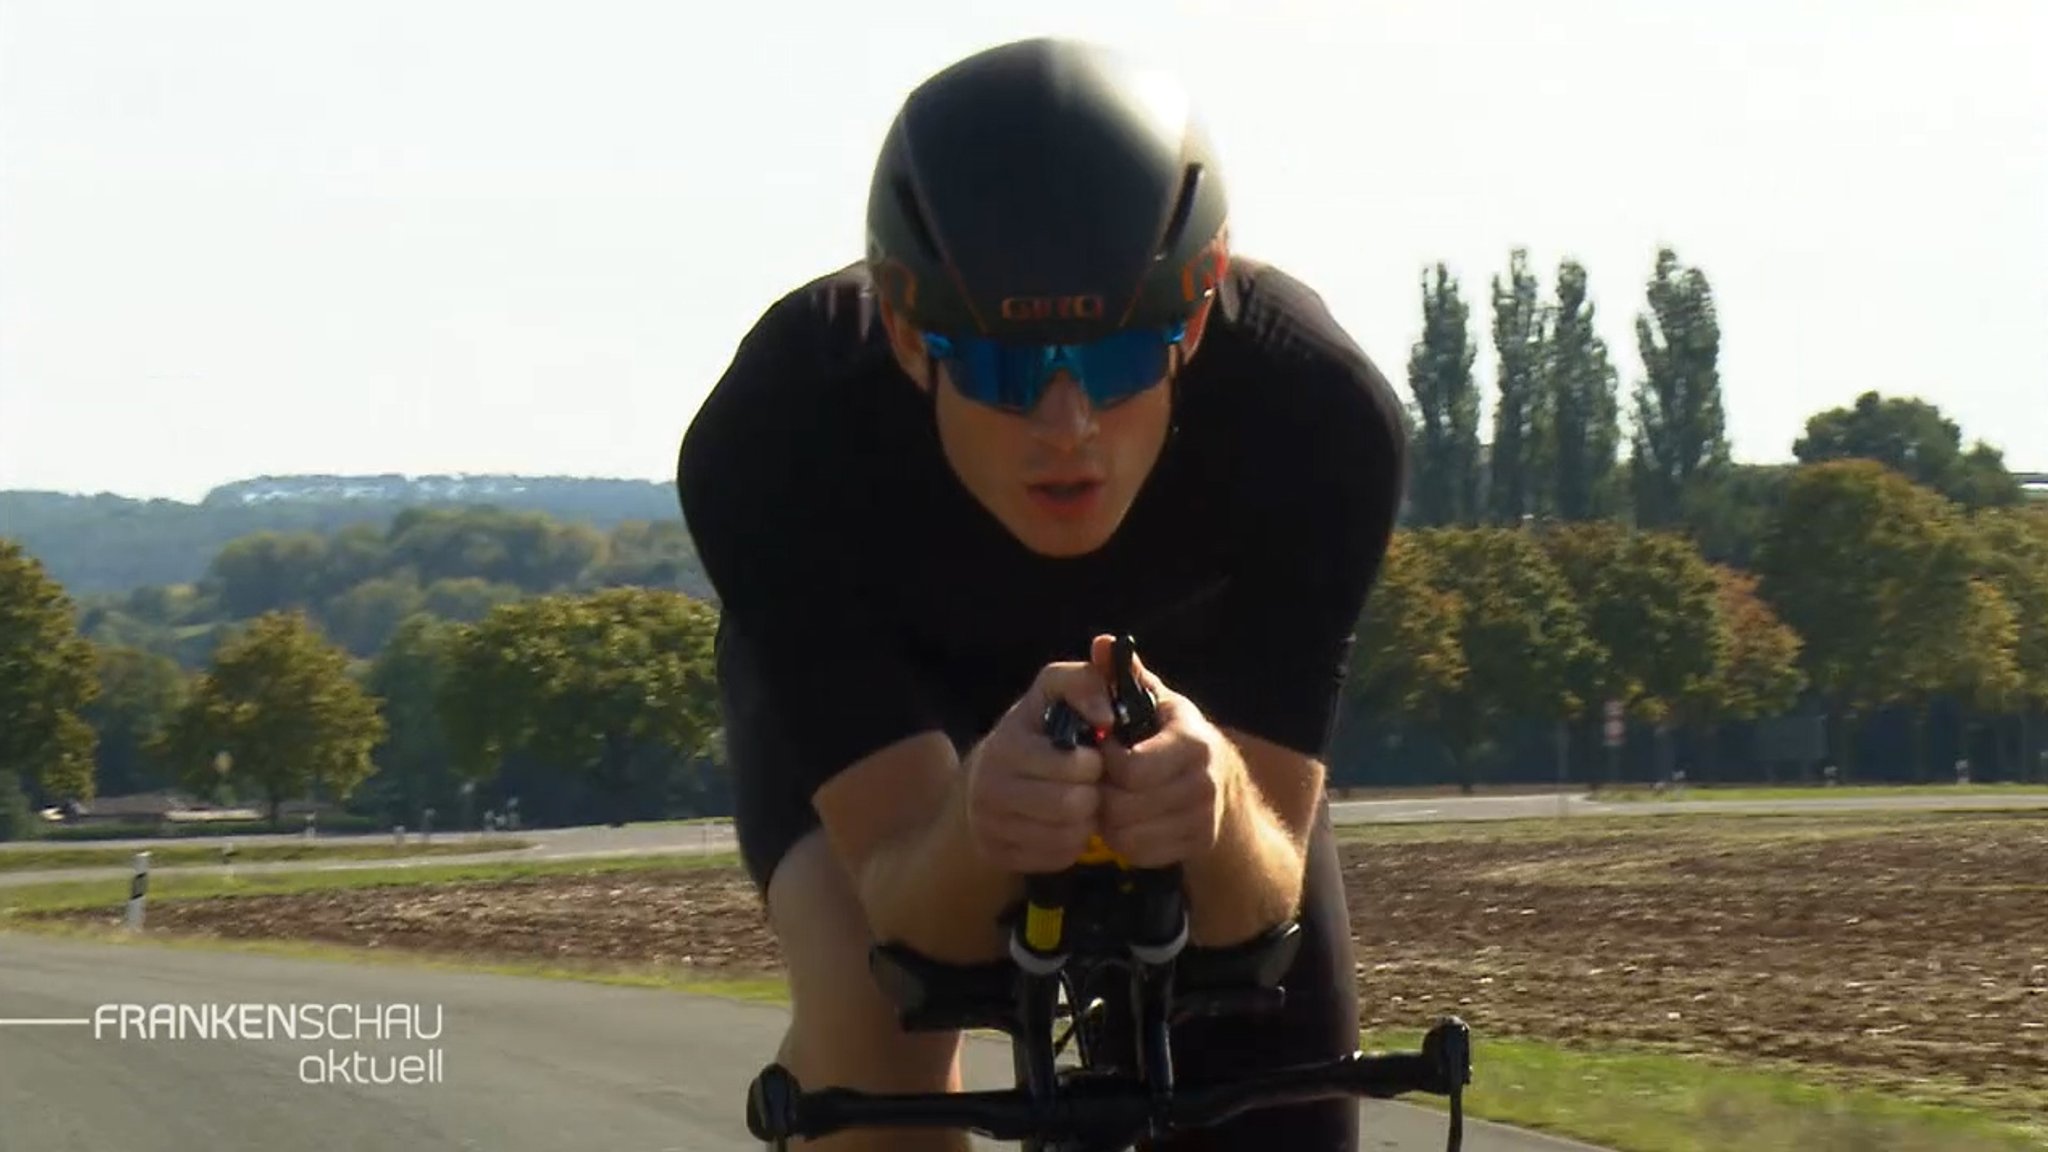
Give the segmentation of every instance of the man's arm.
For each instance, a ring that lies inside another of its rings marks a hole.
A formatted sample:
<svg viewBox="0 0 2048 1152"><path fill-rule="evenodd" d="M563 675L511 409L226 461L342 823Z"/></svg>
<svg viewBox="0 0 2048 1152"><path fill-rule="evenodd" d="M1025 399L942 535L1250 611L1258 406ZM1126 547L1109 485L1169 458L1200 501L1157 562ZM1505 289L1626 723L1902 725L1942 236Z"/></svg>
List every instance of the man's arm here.
<svg viewBox="0 0 2048 1152"><path fill-rule="evenodd" d="M1310 360L1299 387L1283 393L1307 403L1266 425L1287 429L1288 442L1261 446L1275 458L1261 476L1274 486L1248 500L1240 522L1256 526L1244 569L1234 578L1220 617L1226 623L1212 651L1176 685L1221 732L1223 816L1217 846L1186 866L1193 932L1198 943L1221 946L1244 941L1299 913L1308 844L1328 776L1323 759L1342 695L1358 621L1394 530L1406 484L1406 428L1397 394L1376 367L1342 335L1314 299L1300 313L1322 329L1322 355Z"/></svg>
<svg viewBox="0 0 2048 1152"><path fill-rule="evenodd" d="M790 411L816 411L830 402L847 319L833 316L807 291L777 301L746 336L685 434L677 461L677 494L690 534L721 603L720 671L750 685L738 704L758 713L729 721L776 726L788 748L778 784L809 798L878 935L948 960L972 956L989 939L1001 940L994 923L1008 888L968 846L962 768L908 661L858 585L844 579L842 559L861 545L844 535L848 517L835 495L845 490L849 453L815 431L832 423L830 416L792 421Z"/></svg>
<svg viewBox="0 0 2048 1152"><path fill-rule="evenodd" d="M1301 900L1308 838L1326 776L1322 761L1241 731L1223 728L1224 752L1235 760L1220 774L1224 787L1222 826L1214 850L1188 862L1183 870L1190 895L1190 931L1193 944L1218 948L1247 941L1297 913Z"/></svg>
<svg viewBox="0 0 2048 1152"><path fill-rule="evenodd" d="M854 878L872 930L879 939L894 941L946 963L969 963L999 958L1007 945L997 917L1023 895L1022 879L992 866L975 846L967 816L967 773L957 759L950 740L940 732L924 732L883 749L828 779L812 799L837 855Z"/></svg>

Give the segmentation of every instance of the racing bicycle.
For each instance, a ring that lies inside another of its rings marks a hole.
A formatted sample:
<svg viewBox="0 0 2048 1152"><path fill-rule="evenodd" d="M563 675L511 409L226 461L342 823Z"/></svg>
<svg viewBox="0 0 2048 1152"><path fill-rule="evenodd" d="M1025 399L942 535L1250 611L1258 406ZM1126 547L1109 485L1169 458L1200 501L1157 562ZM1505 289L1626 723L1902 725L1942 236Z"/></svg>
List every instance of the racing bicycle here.
<svg viewBox="0 0 2048 1152"><path fill-rule="evenodd" d="M835 1087L805 1090L781 1064L769 1064L750 1085L745 1112L750 1133L777 1152L787 1152L788 1141L862 1127L918 1127L966 1130L1034 1152L1126 1152L1180 1131L1211 1126L1253 1109L1328 1098L1390 1098L1415 1093L1447 1097L1449 1152L1462 1148L1462 1094L1471 1077L1470 1030L1456 1015L1440 1018L1415 1051L1354 1053L1192 1088L1175 1086L1172 1026L1200 1016L1275 1011L1285 1002L1283 979L1301 945L1301 927L1293 919L1240 946L1191 947L1180 870L1132 868L1097 839L1067 871L1029 877L1023 904L1007 915L1009 959L967 966L940 963L893 942L872 946L869 967L908 1031L993 1029L1011 1038L1015 1084L1007 1089L933 1093L874 1093ZM1108 732L1091 729L1065 701L1054 701L1044 716L1049 738L1065 750L1111 737L1131 746L1157 730L1154 701L1132 673L1133 643L1127 635L1116 642L1111 690L1116 722ZM1071 1041L1077 1062L1056 1063Z"/></svg>

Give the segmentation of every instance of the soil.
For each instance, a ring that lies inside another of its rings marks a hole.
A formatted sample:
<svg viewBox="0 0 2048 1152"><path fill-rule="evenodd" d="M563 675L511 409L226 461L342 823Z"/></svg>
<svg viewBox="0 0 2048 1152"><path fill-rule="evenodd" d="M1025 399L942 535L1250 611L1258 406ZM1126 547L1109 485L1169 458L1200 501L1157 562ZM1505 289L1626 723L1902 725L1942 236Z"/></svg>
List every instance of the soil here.
<svg viewBox="0 0 2048 1152"><path fill-rule="evenodd" d="M1725 1055L1785 1058L1871 1084L1947 1080L1984 1099L2007 1098L2006 1087L2048 1085L2048 812L1900 818L1579 820L1566 824L1408 826L1367 830L1341 847L1359 962L1362 1025L1412 1029L1454 1010L1478 1033L1597 1043L1642 1042ZM737 867L519 879L515 881L159 902L150 909L151 931L244 938L294 938L361 946L574 962L657 963L705 980L775 974L780 960L753 890ZM66 913L67 919L117 920L119 912Z"/></svg>

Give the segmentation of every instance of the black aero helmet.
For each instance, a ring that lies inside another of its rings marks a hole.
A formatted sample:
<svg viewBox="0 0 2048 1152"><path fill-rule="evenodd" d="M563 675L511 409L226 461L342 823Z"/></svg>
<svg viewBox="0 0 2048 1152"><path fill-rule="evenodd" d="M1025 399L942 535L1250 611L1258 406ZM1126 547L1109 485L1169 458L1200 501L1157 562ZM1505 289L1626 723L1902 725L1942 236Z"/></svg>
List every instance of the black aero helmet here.
<svg viewBox="0 0 2048 1152"><path fill-rule="evenodd" d="M1176 79L1096 45L1041 37L987 49L937 72L910 93L888 131L874 172L867 211L867 260L872 276L888 304L926 333L1079 344L1133 326L1166 326L1189 318L1221 277L1225 263L1226 187L1210 142Z"/></svg>

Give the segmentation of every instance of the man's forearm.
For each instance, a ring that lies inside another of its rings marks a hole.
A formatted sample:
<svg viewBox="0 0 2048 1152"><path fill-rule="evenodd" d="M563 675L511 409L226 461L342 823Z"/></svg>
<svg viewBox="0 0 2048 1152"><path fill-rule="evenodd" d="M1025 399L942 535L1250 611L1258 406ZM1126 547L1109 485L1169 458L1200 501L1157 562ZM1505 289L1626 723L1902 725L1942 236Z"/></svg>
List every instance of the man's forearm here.
<svg viewBox="0 0 2048 1152"><path fill-rule="evenodd" d="M1183 866L1189 904L1191 942L1199 946L1222 947L1247 941L1298 914L1304 874L1304 850L1269 806L1239 759L1224 775L1223 820L1215 848Z"/></svg>
<svg viewBox="0 0 2048 1152"><path fill-rule="evenodd" d="M871 927L880 940L902 944L933 959L951 963L971 963L996 959L1006 954L1007 940L998 916L1023 895L1022 878L992 866L976 847L967 815L967 778L964 770L949 790L945 802L923 826L875 850L861 871L860 893Z"/></svg>

